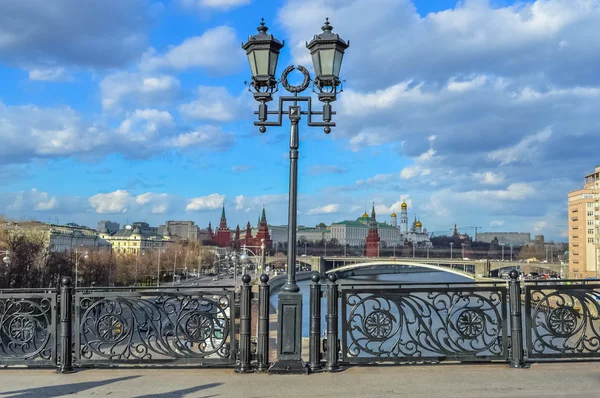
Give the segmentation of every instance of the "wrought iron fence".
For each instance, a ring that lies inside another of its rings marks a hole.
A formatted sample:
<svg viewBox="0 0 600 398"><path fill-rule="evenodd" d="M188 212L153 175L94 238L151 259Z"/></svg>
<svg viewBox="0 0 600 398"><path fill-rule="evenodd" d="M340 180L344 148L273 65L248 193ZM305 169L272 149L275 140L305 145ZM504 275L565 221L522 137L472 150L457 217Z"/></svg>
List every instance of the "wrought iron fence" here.
<svg viewBox="0 0 600 398"><path fill-rule="evenodd" d="M26 364L30 366L56 366L57 355L56 342L57 307L57 290L41 289L10 289L0 291L0 365L21 365Z"/></svg>
<svg viewBox="0 0 600 398"><path fill-rule="evenodd" d="M525 287L525 296L524 300L526 328L526 355L528 359L567 359L600 357L600 283L596 281L573 280L557 282L526 282Z"/></svg>
<svg viewBox="0 0 600 398"><path fill-rule="evenodd" d="M508 360L507 284L486 283L471 285L436 284L418 285L403 287L368 285L342 285L340 290L342 311L342 326L341 337L342 361L349 363L436 361L445 360L472 361Z"/></svg>
<svg viewBox="0 0 600 398"><path fill-rule="evenodd" d="M236 343L233 287L183 287L179 288L156 288L152 289L136 288L78 290L75 294L75 364L82 366L88 365L143 364L161 363L211 365L234 365L236 358Z"/></svg>

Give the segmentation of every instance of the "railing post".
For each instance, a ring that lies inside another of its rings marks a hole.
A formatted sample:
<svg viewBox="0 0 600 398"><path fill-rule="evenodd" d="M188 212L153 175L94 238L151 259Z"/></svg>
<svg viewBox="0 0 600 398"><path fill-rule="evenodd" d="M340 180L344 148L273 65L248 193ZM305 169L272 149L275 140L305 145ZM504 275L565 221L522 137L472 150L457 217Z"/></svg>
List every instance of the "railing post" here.
<svg viewBox="0 0 600 398"><path fill-rule="evenodd" d="M61 281L60 294L60 335L59 335L61 347L60 361L59 366L57 371L60 373L71 373L75 372L73 367L72 344L72 308L73 294L72 281L70 277L63 277Z"/></svg>
<svg viewBox="0 0 600 398"><path fill-rule="evenodd" d="M246 274L242 276L242 281L240 301L240 357L238 365L236 367L235 371L239 373L252 372L250 360L251 362L251 287L249 283L251 279L249 275Z"/></svg>
<svg viewBox="0 0 600 398"><path fill-rule="evenodd" d="M321 318L321 296L320 275L318 272L314 272L311 277L312 281L310 288L310 328L309 351L309 369L313 372L321 371L322 367L320 354L321 354L320 348Z"/></svg>
<svg viewBox="0 0 600 398"><path fill-rule="evenodd" d="M270 277L266 274L262 274L260 278L261 283L259 290L259 300L258 307L259 305L258 325L257 348L258 371L267 371L269 366L269 310L270 288L268 282Z"/></svg>
<svg viewBox="0 0 600 398"><path fill-rule="evenodd" d="M326 364L326 370L329 372L334 372L340 370L338 358L338 285L336 284L337 276L335 273L330 273L328 276L329 281L327 293L327 315L326 319L327 323L327 341Z"/></svg>
<svg viewBox="0 0 600 398"><path fill-rule="evenodd" d="M524 360L522 320L521 301L521 288L519 279L519 274L516 270L512 270L509 274L510 278L509 287L509 296L511 319L511 351L510 366L513 368L521 368L525 367Z"/></svg>

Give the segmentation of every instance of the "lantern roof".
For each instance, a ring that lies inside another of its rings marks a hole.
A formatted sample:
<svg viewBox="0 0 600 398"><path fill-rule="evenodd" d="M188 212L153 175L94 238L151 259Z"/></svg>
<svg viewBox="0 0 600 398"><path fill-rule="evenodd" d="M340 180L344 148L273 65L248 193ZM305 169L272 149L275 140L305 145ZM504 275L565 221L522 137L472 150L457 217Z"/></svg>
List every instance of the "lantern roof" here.
<svg viewBox="0 0 600 398"><path fill-rule="evenodd" d="M285 46L284 45L285 41L281 42L277 39L271 34L267 34L268 28L264 22L264 18L261 18L261 22L257 29L259 33L253 36L249 36L247 44L242 43L242 48L248 52L255 48L259 45L267 45L270 49L278 51Z"/></svg>
<svg viewBox="0 0 600 398"><path fill-rule="evenodd" d="M344 40L337 34L332 33L333 26L331 26L328 18L327 17L325 23L322 27L323 33L314 35L313 39L309 42L306 43L306 47L312 52L314 48L318 45L336 45L337 48L343 52L343 51L349 47L349 43Z"/></svg>

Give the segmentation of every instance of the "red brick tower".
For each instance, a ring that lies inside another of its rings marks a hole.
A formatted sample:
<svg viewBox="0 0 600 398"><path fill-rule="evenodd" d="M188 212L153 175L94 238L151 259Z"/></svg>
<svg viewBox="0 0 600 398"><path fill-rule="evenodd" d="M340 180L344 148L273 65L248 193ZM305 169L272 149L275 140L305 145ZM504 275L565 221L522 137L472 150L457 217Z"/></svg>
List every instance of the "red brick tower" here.
<svg viewBox="0 0 600 398"><path fill-rule="evenodd" d="M256 238L254 242L254 246L261 246L262 239L264 239L266 249L269 250L272 248L272 241L269 233L265 210L264 205L263 207L262 214L260 220L258 232Z"/></svg>
<svg viewBox="0 0 600 398"><path fill-rule="evenodd" d="M373 205L371 216L369 223L369 229L368 234L366 238L366 257L378 257L379 251L379 244L380 238L378 234L375 210Z"/></svg>
<svg viewBox="0 0 600 398"><path fill-rule="evenodd" d="M246 228L245 236L243 240L243 243L248 246L252 246L253 244L253 240L252 236L251 225L249 221L248 222Z"/></svg>
<svg viewBox="0 0 600 398"><path fill-rule="evenodd" d="M219 227L217 231L217 237L216 242L218 247L229 247L231 242L231 232L228 227L226 218L225 213L224 205L223 205L221 218Z"/></svg>
<svg viewBox="0 0 600 398"><path fill-rule="evenodd" d="M239 224L238 224L235 231L234 244L234 248L237 252L239 250L241 246L240 241L240 229Z"/></svg>
<svg viewBox="0 0 600 398"><path fill-rule="evenodd" d="M213 232L212 228L211 223L209 220L208 231L208 241L212 242L214 238Z"/></svg>

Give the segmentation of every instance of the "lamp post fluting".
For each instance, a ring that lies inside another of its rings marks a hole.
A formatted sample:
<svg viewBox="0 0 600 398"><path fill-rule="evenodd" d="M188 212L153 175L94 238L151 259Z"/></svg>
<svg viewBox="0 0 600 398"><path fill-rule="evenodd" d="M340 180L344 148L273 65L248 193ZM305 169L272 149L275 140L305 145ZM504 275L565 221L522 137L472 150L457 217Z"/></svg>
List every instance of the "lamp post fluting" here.
<svg viewBox="0 0 600 398"><path fill-rule="evenodd" d="M302 295L296 282L297 234L298 156L299 142L299 123L302 115L306 115L308 126L322 127L327 135L335 125L331 120L334 113L331 106L341 89L339 74L344 53L349 46L340 36L331 32L333 28L327 19L322 29L322 33L314 36L306 46L310 52L316 76L313 80L304 66L287 66L278 81L276 77L277 62L280 51L285 45L268 32L263 20L257 29L259 33L249 37L248 42L241 45L247 54L252 74L249 90L259 104L257 114L259 119L253 123L263 134L268 126L282 126L283 114L288 115L291 126L289 147L290 171L289 183L287 277L278 297L279 301L278 348L277 362L270 368L270 373L306 373L307 369L301 357L302 303ZM279 83L293 96L278 96L278 110L269 111L267 104L278 90ZM323 111L313 110L312 96L298 96L312 84L313 92L318 94L319 101L323 102ZM295 86L288 83L288 76L295 69L305 77L300 85ZM314 115L322 116L322 122L312 121ZM269 115L276 115L278 121L268 121ZM299 103L306 103L306 109L300 108ZM284 103L292 104L284 110Z"/></svg>

